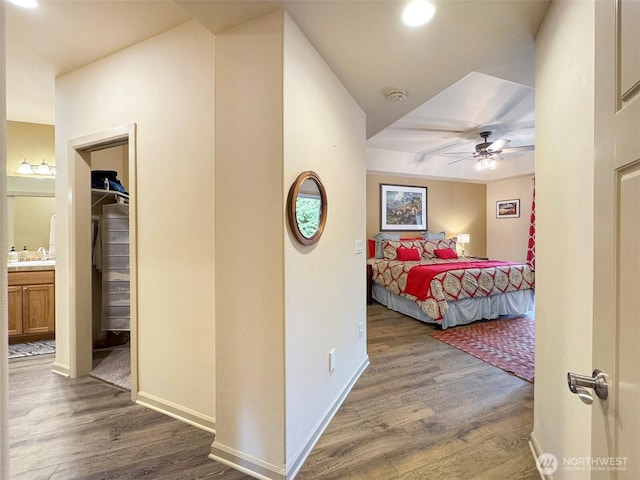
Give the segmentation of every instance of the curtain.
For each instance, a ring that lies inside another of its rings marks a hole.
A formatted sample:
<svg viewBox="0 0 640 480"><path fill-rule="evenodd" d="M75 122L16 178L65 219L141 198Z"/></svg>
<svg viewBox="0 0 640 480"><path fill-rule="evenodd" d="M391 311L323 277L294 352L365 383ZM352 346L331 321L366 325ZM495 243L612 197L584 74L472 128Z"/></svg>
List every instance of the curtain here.
<svg viewBox="0 0 640 480"><path fill-rule="evenodd" d="M526 264L535 270L535 176L533 179L533 194L531 207L531 211L529 231L529 235Z"/></svg>

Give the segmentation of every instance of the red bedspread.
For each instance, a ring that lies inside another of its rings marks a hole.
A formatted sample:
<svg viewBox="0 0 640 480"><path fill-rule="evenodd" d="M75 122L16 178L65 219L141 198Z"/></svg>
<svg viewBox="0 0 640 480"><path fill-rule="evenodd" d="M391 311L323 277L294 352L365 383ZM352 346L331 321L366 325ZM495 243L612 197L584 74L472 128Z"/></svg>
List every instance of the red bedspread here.
<svg viewBox="0 0 640 480"><path fill-rule="evenodd" d="M514 263L502 261L487 261L479 262L475 261L473 262L460 262L439 264L423 265L417 265L410 269L408 273L406 286L404 290L406 294L412 295L422 301L426 300L433 277L440 273L453 270L458 270L474 268L485 268L502 266L515 265Z"/></svg>

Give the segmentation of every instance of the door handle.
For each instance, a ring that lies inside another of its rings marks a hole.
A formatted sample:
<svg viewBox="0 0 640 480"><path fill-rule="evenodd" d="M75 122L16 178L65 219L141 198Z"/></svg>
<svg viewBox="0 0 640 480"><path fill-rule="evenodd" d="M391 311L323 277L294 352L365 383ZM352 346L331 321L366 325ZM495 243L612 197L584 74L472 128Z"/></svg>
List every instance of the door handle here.
<svg viewBox="0 0 640 480"><path fill-rule="evenodd" d="M593 389L600 400L606 400L608 397L608 388L605 373L595 368L591 377L567 372L567 378L568 386L571 392L578 395L582 402L590 406L593 402L593 397L587 388Z"/></svg>

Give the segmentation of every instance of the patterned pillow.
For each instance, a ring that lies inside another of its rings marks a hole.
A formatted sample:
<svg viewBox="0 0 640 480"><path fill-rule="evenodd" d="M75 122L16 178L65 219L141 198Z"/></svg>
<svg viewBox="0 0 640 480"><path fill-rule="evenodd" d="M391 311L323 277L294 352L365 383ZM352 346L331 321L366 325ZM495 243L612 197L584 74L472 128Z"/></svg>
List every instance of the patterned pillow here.
<svg viewBox="0 0 640 480"><path fill-rule="evenodd" d="M383 250L384 246L383 244L385 240L400 241L400 234L392 234L380 232L373 237L375 241L375 258L383 259Z"/></svg>
<svg viewBox="0 0 640 480"><path fill-rule="evenodd" d="M456 250L457 238L453 236L453 238L441 240L433 241L427 240L423 242L423 258L436 258L435 250L440 250L450 248L455 252Z"/></svg>
<svg viewBox="0 0 640 480"><path fill-rule="evenodd" d="M398 256L397 249L401 247L408 249L417 249L419 253L421 258L424 256L424 241L420 239L414 240L407 240L397 241L385 240L383 243L383 258L387 260L398 260Z"/></svg>

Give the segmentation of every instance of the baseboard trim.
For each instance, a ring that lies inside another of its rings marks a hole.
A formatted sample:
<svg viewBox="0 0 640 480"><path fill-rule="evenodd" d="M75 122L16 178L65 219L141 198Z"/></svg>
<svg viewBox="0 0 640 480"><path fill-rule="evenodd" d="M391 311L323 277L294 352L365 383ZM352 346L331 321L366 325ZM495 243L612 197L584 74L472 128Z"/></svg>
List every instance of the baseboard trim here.
<svg viewBox="0 0 640 480"><path fill-rule="evenodd" d="M182 406L172 403L153 395L139 391L135 403L159 412L176 419L211 433L215 434L215 418L208 416Z"/></svg>
<svg viewBox="0 0 640 480"><path fill-rule="evenodd" d="M320 420L289 462L282 468L272 465L229 447L214 441L211 447L210 459L224 464L260 480L287 480L295 477L323 433L353 387L362 374L370 364L369 358L367 355L361 364L344 387L342 391Z"/></svg>
<svg viewBox="0 0 640 480"><path fill-rule="evenodd" d="M68 365L61 364L56 362L54 362L51 370L53 373L66 377L70 377L70 369Z"/></svg>
<svg viewBox="0 0 640 480"><path fill-rule="evenodd" d="M305 440L302 445L294 455L292 460L287 463L287 478L294 478L311 452L342 404L353 387L370 363L368 354L336 400L327 411L323 417Z"/></svg>
<svg viewBox="0 0 640 480"><path fill-rule="evenodd" d="M541 454L543 453L535 436L534 432L531 432L530 437L529 444L531 452L532 453L534 462L537 464L537 461ZM544 474L543 472L538 469L538 472L540 476L541 480L553 480L552 476L548 474Z"/></svg>
<svg viewBox="0 0 640 480"><path fill-rule="evenodd" d="M214 441L211 447L211 452L208 457L211 459L224 464L260 480L286 480L287 478L285 469L265 462Z"/></svg>

